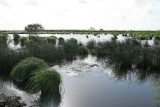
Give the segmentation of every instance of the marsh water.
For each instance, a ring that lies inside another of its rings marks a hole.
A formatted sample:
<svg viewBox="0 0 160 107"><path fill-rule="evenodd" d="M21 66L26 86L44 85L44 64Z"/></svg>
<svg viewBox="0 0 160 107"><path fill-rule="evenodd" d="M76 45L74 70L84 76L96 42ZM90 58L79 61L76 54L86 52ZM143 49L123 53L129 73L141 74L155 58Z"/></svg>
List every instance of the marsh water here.
<svg viewBox="0 0 160 107"><path fill-rule="evenodd" d="M61 86L60 95L56 96L48 96L50 97L45 96L40 99L40 93L34 94L30 94L26 92L23 88L18 87L9 77L0 77L0 94L4 93L8 95L14 95L21 96L23 101L27 102L27 106L36 106L40 104L43 107L151 107L155 106L153 101L156 93L154 91L156 87L153 86L154 77L150 75L148 76L145 71L139 71L135 69L134 71L130 70L126 70L118 71L111 66L107 63L107 59L103 59L90 55L86 57L77 57L77 59L71 62L63 62L60 64L56 64L49 68L57 70L61 74L62 78L62 82ZM86 43L91 40L96 40L96 42L101 41L110 40L113 35L100 35L98 36L88 35L89 38L86 38L86 35L53 35L57 37L62 37L68 39L72 37L77 39L79 42ZM120 35L117 41L122 41L127 38ZM148 44L152 45L153 41L151 39ZM40 35L43 36L52 36L50 35ZM16 47L11 44L10 47ZM20 35L23 36L28 36L26 35Z"/></svg>

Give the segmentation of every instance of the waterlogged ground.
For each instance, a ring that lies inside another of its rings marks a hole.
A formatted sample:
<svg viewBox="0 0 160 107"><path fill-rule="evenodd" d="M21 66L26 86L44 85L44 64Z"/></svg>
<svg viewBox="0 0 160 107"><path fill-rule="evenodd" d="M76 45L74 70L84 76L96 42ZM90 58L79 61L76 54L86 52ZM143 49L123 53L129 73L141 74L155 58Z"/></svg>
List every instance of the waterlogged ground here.
<svg viewBox="0 0 160 107"><path fill-rule="evenodd" d="M96 58L91 56L88 57L83 60L77 60L71 63L61 66L53 66L52 69L55 69L61 73L63 78L63 86L65 90L64 94L61 96L63 96L62 101L60 105L63 107L151 107L153 103L152 102L154 96L153 95L153 88L149 82L140 83L136 78L134 74L129 77L132 79L123 80L119 80L112 74L112 70L108 67L106 67L101 64L96 62Z"/></svg>
<svg viewBox="0 0 160 107"><path fill-rule="evenodd" d="M150 107L155 106L153 100L156 93L154 92L155 86L154 88L152 78L148 77L142 80L139 78L137 73L125 72L115 73L111 67L103 61L97 59L99 58L89 55L85 58L79 58L72 62L65 62L60 65L56 65L51 67L50 69L54 69L58 71L62 75L62 79L61 92L59 96L40 99L40 93L36 94L30 94L16 86L11 79L4 77L0 79L0 94L5 93L9 95L17 95L22 97L22 101L26 102L28 106L41 104L41 106L46 107ZM94 39L97 41L110 40L112 36L111 35L105 36L107 35L101 35L100 38L90 34L88 39L85 35L55 35L58 37L63 37L66 39L73 37L84 43L92 39ZM125 38L119 35L118 40L124 40Z"/></svg>

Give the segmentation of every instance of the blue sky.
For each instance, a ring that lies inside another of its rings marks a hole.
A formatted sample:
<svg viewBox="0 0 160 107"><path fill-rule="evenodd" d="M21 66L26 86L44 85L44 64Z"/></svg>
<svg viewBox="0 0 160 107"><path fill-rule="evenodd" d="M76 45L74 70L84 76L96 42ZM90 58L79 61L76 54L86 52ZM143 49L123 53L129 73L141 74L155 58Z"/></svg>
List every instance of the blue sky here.
<svg viewBox="0 0 160 107"><path fill-rule="evenodd" d="M160 28L160 0L0 0L0 30L5 30L24 29L24 28L27 24L38 23L42 24L45 28L46 29L88 29L91 27L98 29L103 28L101 29L112 30L159 30Z"/></svg>

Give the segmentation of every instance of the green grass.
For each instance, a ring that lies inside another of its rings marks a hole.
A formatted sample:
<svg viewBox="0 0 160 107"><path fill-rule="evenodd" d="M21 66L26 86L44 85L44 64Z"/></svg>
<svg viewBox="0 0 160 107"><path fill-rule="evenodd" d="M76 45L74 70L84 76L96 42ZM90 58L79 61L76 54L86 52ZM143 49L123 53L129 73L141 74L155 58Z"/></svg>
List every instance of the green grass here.
<svg viewBox="0 0 160 107"><path fill-rule="evenodd" d="M60 45L64 45L65 41L63 37L59 37L61 38L58 38L58 44Z"/></svg>
<svg viewBox="0 0 160 107"><path fill-rule="evenodd" d="M92 40L92 41L87 42L87 48L91 50L95 49L96 45L96 41Z"/></svg>
<svg viewBox="0 0 160 107"><path fill-rule="evenodd" d="M55 45L56 43L56 39L58 38L54 37L47 37L48 44L49 43Z"/></svg>
<svg viewBox="0 0 160 107"><path fill-rule="evenodd" d="M0 73L10 73L10 72L15 65L22 59L26 58L26 57L30 56L27 51L23 49L17 50L12 49L5 45L5 46L3 45L1 46L0 47Z"/></svg>
<svg viewBox="0 0 160 107"><path fill-rule="evenodd" d="M60 74L57 71L53 70L41 70L39 71L34 73L34 76L32 76L28 85L30 93L31 92L36 92L34 93L41 91L42 96L43 95L50 94L54 94L59 93L59 90L61 82L62 82Z"/></svg>
<svg viewBox="0 0 160 107"><path fill-rule="evenodd" d="M14 34L13 35L13 40L15 45L17 45L18 44L20 39L20 35L16 33Z"/></svg>
<svg viewBox="0 0 160 107"><path fill-rule="evenodd" d="M31 55L32 56L37 57L44 60L49 63L53 63L54 62L63 60L65 57L64 51L62 47L57 47L52 44L44 42L37 42L31 41L28 43L27 44L26 48Z"/></svg>
<svg viewBox="0 0 160 107"><path fill-rule="evenodd" d="M0 35L0 45L7 45L8 35L8 33L1 32Z"/></svg>
<svg viewBox="0 0 160 107"><path fill-rule="evenodd" d="M24 46L27 40L27 37L22 37L21 36L20 41L21 46Z"/></svg>
<svg viewBox="0 0 160 107"><path fill-rule="evenodd" d="M27 58L19 62L13 69L10 74L12 78L18 82L24 82L28 81L31 77L33 72L35 72L41 69L46 69L48 67L47 63L46 63L42 60L38 58L30 57Z"/></svg>
<svg viewBox="0 0 160 107"><path fill-rule="evenodd" d="M78 50L79 55L88 55L89 51L90 50L86 47L82 46L80 46Z"/></svg>
<svg viewBox="0 0 160 107"><path fill-rule="evenodd" d="M63 46L64 52L67 59L70 60L71 58L71 60L75 58L77 56L78 52L78 47L77 40L73 38L72 38L68 40L67 40Z"/></svg>
<svg viewBox="0 0 160 107"><path fill-rule="evenodd" d="M140 68L147 70L152 70L150 71L157 70L155 71L160 70L160 55L159 57L160 51L160 47L159 45L151 46L147 45L149 44L142 45L141 42L134 39L128 39L122 42L117 42L114 40L110 41L102 42L97 43L96 47L93 50L95 51L91 51L98 57L107 57L111 63L115 64L117 68L121 68L128 69L132 68L132 65L137 66L135 67L142 69Z"/></svg>

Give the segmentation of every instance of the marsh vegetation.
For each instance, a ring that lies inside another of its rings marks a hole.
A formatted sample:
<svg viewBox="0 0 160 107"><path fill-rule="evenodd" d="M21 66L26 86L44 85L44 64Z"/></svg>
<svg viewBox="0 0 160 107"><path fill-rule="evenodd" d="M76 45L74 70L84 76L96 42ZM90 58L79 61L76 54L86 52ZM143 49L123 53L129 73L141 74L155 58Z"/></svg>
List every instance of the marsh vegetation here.
<svg viewBox="0 0 160 107"><path fill-rule="evenodd" d="M99 41L91 40L83 44L73 37L68 39L64 39L63 37L57 37L52 35L48 37L33 35L22 37L18 33L13 34L13 38L11 41L7 33L0 33L0 74L10 75L15 82L19 84L25 84L25 90L29 93L37 93L41 92L41 100L48 95L56 96L60 98L58 102L60 103L61 97L61 84L63 84L62 76L62 72L58 71L58 69L50 69L51 66L60 66L67 63L73 63L79 59L84 60L90 56L94 57L96 58L96 62L101 64L112 69L112 75L119 80L127 80L132 74L136 74L137 79L142 83L151 78L155 79L159 78L160 62L160 55L159 34L158 30L154 32L150 31L141 32L143 31L105 31L101 30L101 32L91 31L87 33L82 31L77 32L81 34L86 34L89 36L84 39L88 39L92 36L97 36L97 38L101 38L101 34L112 34L113 36L108 40ZM96 64L90 65L85 64L81 66L81 62L79 67L83 70L83 66L87 69L92 69L89 67L100 67ZM118 41L119 35L126 37L123 41ZM14 46L20 45L20 48L13 48L9 45L14 42ZM155 43L150 45L148 42L152 39ZM81 72L78 68L74 68L76 72ZM67 32L66 30L62 32ZM75 33L74 31L71 33Z"/></svg>

